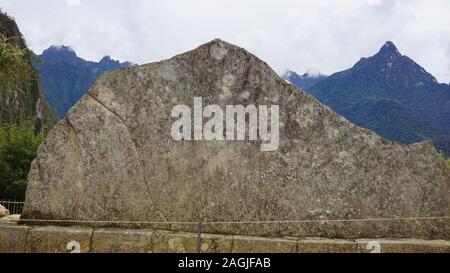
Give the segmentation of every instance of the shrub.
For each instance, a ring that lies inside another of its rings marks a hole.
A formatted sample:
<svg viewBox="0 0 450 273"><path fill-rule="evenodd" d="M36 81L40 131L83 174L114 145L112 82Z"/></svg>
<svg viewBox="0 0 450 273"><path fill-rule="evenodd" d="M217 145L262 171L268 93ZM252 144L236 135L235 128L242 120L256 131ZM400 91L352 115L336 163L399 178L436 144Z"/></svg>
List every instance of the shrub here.
<svg viewBox="0 0 450 273"><path fill-rule="evenodd" d="M8 91L13 91L22 92L31 84L31 80L33 75L30 63L28 59L27 53L25 49L21 49L19 46L14 44L11 39L7 38L0 33L0 93Z"/></svg>
<svg viewBox="0 0 450 273"><path fill-rule="evenodd" d="M25 194L27 183L27 178L31 163L36 156L38 147L42 142L45 137L41 134L36 134L34 127L30 125L30 121L20 125L12 124L7 124L0 128L0 197L22 200L25 198Z"/></svg>

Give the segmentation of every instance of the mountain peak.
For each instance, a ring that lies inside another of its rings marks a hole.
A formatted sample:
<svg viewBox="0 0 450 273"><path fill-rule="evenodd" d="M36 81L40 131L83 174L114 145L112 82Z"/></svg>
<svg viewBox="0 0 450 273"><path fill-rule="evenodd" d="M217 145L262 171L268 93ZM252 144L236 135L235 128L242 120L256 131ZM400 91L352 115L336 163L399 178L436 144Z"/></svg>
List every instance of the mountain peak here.
<svg viewBox="0 0 450 273"><path fill-rule="evenodd" d="M114 60L108 55L104 56L99 62L99 64L106 64L114 63L118 62Z"/></svg>
<svg viewBox="0 0 450 273"><path fill-rule="evenodd" d="M383 48L393 48L397 49L395 45L392 41L386 41L386 42L383 46Z"/></svg>
<svg viewBox="0 0 450 273"><path fill-rule="evenodd" d="M55 61L60 60L70 60L76 58L77 56L75 52L71 47L62 45L53 45L48 48L48 49L44 50L41 56L49 60Z"/></svg>
<svg viewBox="0 0 450 273"><path fill-rule="evenodd" d="M102 60L107 61L112 60L111 56L109 55L107 55L103 57Z"/></svg>
<svg viewBox="0 0 450 273"><path fill-rule="evenodd" d="M288 70L283 76L283 78L293 84L302 89L308 89L326 78L327 76L323 74L316 70L310 69L307 72L302 75L300 75L295 72Z"/></svg>
<svg viewBox="0 0 450 273"><path fill-rule="evenodd" d="M63 45L52 45L47 49L43 51L43 54L48 53L52 53L56 52L61 53L67 53L76 55L74 50L71 47Z"/></svg>
<svg viewBox="0 0 450 273"><path fill-rule="evenodd" d="M380 50L379 53L380 54L386 56L393 56L400 57L401 55L399 51L393 42L389 41L387 41Z"/></svg>
<svg viewBox="0 0 450 273"><path fill-rule="evenodd" d="M40 55L34 63L35 67L39 70L44 94L48 99L52 106L56 111L59 117L65 117L67 112L89 89L99 76L108 71L116 70L127 67L133 66L133 64L128 62L121 63L113 59L108 55L104 57L98 62L85 60L77 56L73 49L67 46L51 46Z"/></svg>
<svg viewBox="0 0 450 273"><path fill-rule="evenodd" d="M306 78L317 78L326 77L326 75L322 73L318 70L314 69L308 69L302 76Z"/></svg>

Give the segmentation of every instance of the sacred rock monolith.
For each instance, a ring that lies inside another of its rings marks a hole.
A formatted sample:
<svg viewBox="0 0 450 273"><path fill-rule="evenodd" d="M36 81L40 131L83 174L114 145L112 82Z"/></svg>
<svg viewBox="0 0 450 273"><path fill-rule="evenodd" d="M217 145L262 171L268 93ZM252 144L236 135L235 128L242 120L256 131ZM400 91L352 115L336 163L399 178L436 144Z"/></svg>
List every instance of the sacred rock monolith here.
<svg viewBox="0 0 450 273"><path fill-rule="evenodd" d="M172 223L168 228L189 231L198 227L187 223L203 222L203 231L212 233L276 236L320 237L390 237L449 238L450 173L431 143L403 145L385 140L367 129L359 128L320 103L308 94L281 79L267 64L245 50L220 40L215 40L191 51L160 62L105 73L87 93L54 128L40 147L30 172L23 220L120 221L161 222ZM174 140L171 133L173 123L172 110L177 104L193 107L195 97L202 98L205 105L217 105L225 109L227 105L279 105L279 145L277 151L261 152L261 141L216 141Z"/></svg>

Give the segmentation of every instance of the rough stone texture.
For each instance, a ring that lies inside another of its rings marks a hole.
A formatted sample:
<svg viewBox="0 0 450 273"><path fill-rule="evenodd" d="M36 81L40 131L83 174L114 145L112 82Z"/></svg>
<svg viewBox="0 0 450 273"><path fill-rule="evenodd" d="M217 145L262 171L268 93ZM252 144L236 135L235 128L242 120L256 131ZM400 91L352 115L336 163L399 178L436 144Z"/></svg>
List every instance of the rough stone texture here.
<svg viewBox="0 0 450 273"><path fill-rule="evenodd" d="M4 206L0 205L0 218L7 216L11 215L10 214L9 210L7 210Z"/></svg>
<svg viewBox="0 0 450 273"><path fill-rule="evenodd" d="M81 227L62 228L58 227L28 227L4 222L0 222L0 253L13 253L47 252L68 253L67 244L72 241L80 242L80 252L109 253L193 253L197 253L197 233L172 232L159 230L99 229L92 230ZM379 243L380 247L379 252L384 253L450 253L450 242L441 240L422 240L410 239L404 240L380 239L338 240L334 239L314 238L299 239L294 237L274 238L268 238L260 237L202 234L201 252L206 253L270 253L274 252L289 253L297 252L302 253L369 253L368 243L375 241Z"/></svg>
<svg viewBox="0 0 450 273"><path fill-rule="evenodd" d="M297 241L293 240L282 239L260 238L253 237L235 236L233 244L233 252L236 253L297 253Z"/></svg>
<svg viewBox="0 0 450 273"><path fill-rule="evenodd" d="M197 234L177 233L166 231L156 231L145 229L138 230L122 229L100 229L94 231L92 242L92 252L97 253L197 253ZM230 236L213 235L209 234L202 234L201 253L231 253L233 238Z"/></svg>
<svg viewBox="0 0 450 273"><path fill-rule="evenodd" d="M387 141L368 130L357 127L318 102L309 95L284 81L265 63L243 49L219 40L215 40L194 50L165 61L106 73L53 130L39 149L38 155L31 168L23 219L159 221L163 222L258 221L385 218L450 216L449 172L431 143L406 146ZM204 105L217 104L224 109L226 104L280 105L280 148L274 152L260 152L260 142L241 141L237 142L173 141L170 135L173 120L170 116L172 108L180 103L192 107L194 96L204 97ZM358 223L282 224L208 225L205 232L247 235L334 237L378 237L389 236L395 231L394 237L441 238L450 237L449 220L418 220L414 222L402 220Z"/></svg>
<svg viewBox="0 0 450 273"><path fill-rule="evenodd" d="M433 241L429 241L413 239L401 240L396 240L382 239L380 240L376 240L380 245L380 252L383 253L450 253L450 241L438 241L440 240ZM358 248L358 253L367 253L371 251L368 250L367 243L375 240L363 239L365 240L357 240Z"/></svg>
<svg viewBox="0 0 450 273"><path fill-rule="evenodd" d="M27 235L30 227L23 226L23 227L12 224L5 222L0 221L0 253L20 253L25 252Z"/></svg>
<svg viewBox="0 0 450 273"><path fill-rule="evenodd" d="M206 234L202 234L202 238L201 251L203 253L231 253L233 248L233 243L234 239L230 236L216 235Z"/></svg>
<svg viewBox="0 0 450 273"><path fill-rule="evenodd" d="M152 238L153 232L150 230L129 230L107 229L102 229L94 231L92 242L92 252L97 253L152 253Z"/></svg>
<svg viewBox="0 0 450 273"><path fill-rule="evenodd" d="M33 253L69 253L72 251L67 248L69 243L73 241L80 243L80 249L81 253L89 252L91 248L91 241L93 233L93 229L78 227L69 227L71 228L50 226L51 227L44 227L32 228L29 232L27 239L27 248L26 252Z"/></svg>
<svg viewBox="0 0 450 273"><path fill-rule="evenodd" d="M158 231L154 233L153 240L153 253L196 253L197 236L193 234L179 234L171 232L163 231Z"/></svg>
<svg viewBox="0 0 450 273"><path fill-rule="evenodd" d="M325 239L315 238L308 239L302 240L298 242L298 253L356 253L358 250L358 244L354 241Z"/></svg>

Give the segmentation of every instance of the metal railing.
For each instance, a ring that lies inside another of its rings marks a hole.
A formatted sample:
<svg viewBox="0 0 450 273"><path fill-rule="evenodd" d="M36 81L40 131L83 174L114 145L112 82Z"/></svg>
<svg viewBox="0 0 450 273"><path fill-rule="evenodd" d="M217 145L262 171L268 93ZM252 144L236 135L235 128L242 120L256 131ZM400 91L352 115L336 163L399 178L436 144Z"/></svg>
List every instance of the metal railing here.
<svg viewBox="0 0 450 273"><path fill-rule="evenodd" d="M0 199L0 205L1 205L7 209L8 209L11 215L20 214L21 214L24 206L24 201L15 200L7 199Z"/></svg>

